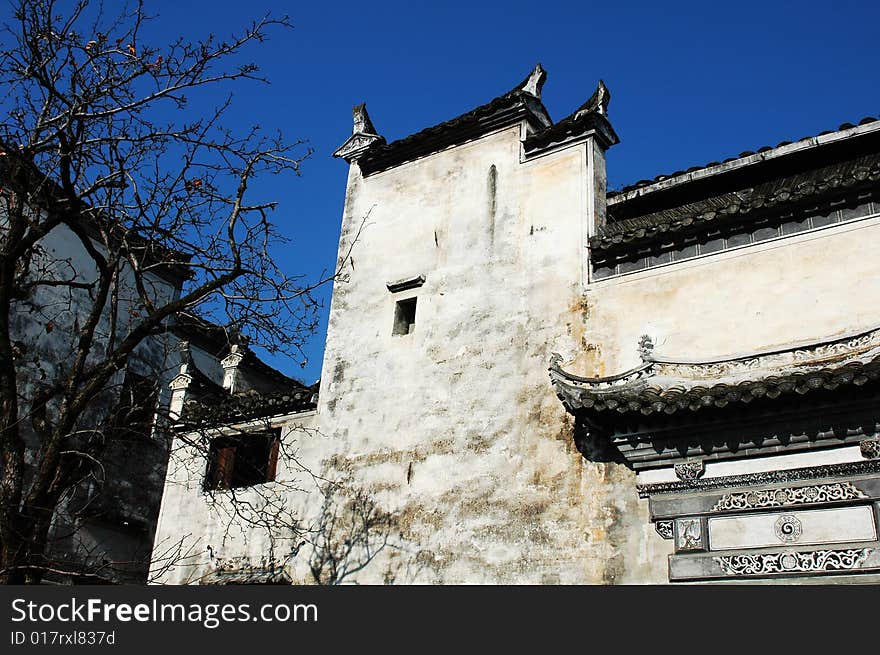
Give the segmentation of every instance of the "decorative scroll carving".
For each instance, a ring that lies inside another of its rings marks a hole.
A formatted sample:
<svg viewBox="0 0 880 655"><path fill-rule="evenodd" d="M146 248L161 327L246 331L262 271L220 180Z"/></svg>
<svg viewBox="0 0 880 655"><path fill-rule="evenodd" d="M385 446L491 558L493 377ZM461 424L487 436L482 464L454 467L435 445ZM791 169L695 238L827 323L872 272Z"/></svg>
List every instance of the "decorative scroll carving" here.
<svg viewBox="0 0 880 655"><path fill-rule="evenodd" d="M638 345L639 356L643 362L650 362L654 348L654 344L650 336L645 334L640 337Z"/></svg>
<svg viewBox="0 0 880 655"><path fill-rule="evenodd" d="M534 68L524 83L520 88L527 93L537 98L541 98L541 91L548 74L539 63Z"/></svg>
<svg viewBox="0 0 880 655"><path fill-rule="evenodd" d="M880 345L880 329L846 340L801 347L786 351L726 361L706 363L694 363L658 360L656 374L698 379L719 378L760 370L782 370L793 365L801 366L812 363L824 366L829 359L849 358L858 359L864 353L875 354L874 349Z"/></svg>
<svg viewBox="0 0 880 655"><path fill-rule="evenodd" d="M192 377L186 374L180 374L173 378L169 384L169 386L172 391L176 391L180 390L187 389L189 385L192 381Z"/></svg>
<svg viewBox="0 0 880 655"><path fill-rule="evenodd" d="M677 522L677 537L676 551L686 551L703 550L703 540L701 523L700 519L682 519Z"/></svg>
<svg viewBox="0 0 880 655"><path fill-rule="evenodd" d="M333 153L333 157L340 157L349 162L355 161L376 143L384 144L386 139L378 134L367 112L365 104L361 104L353 107L353 132L346 142Z"/></svg>
<svg viewBox="0 0 880 655"><path fill-rule="evenodd" d="M342 158L347 161L355 159L370 147L374 143L382 139L375 135L358 134L351 137L334 153L334 156Z"/></svg>
<svg viewBox="0 0 880 655"><path fill-rule="evenodd" d="M787 488L730 493L726 494L713 506L712 511L719 511L787 506L862 499L868 499L867 495L850 482L842 482Z"/></svg>
<svg viewBox="0 0 880 655"><path fill-rule="evenodd" d="M585 378L563 371L561 367L564 358L558 353L552 353L550 361L551 379L563 383L575 383L577 387L592 391L606 389L614 390L620 386L636 382L654 375L654 363L650 361L619 375L608 377Z"/></svg>
<svg viewBox="0 0 880 655"><path fill-rule="evenodd" d="M873 347L880 343L880 331L875 331L846 340L831 343L821 344L813 347L793 350L793 359L799 362L841 356L847 356L859 351Z"/></svg>
<svg viewBox="0 0 880 655"><path fill-rule="evenodd" d="M677 477L684 482L689 482L694 481L702 477L705 471L705 466L703 460L698 460L674 465L674 470Z"/></svg>
<svg viewBox="0 0 880 655"><path fill-rule="evenodd" d="M788 349L732 358L728 360L701 362L681 360L655 355L653 341L646 335L641 335L638 347L643 366L614 376L592 380L560 372L566 380L592 390L625 386L639 379L652 376L680 378L683 386L702 380L714 380L754 373L754 379L761 379L761 370L777 376L787 372L806 372L828 366L830 360L836 364L847 361L867 363L877 356L880 345L880 326L867 332L835 340L792 347ZM644 363L651 363L650 369L644 368Z"/></svg>
<svg viewBox="0 0 880 655"><path fill-rule="evenodd" d="M657 521L655 524L655 529L658 534L664 539L668 540L673 538L673 521L669 520L665 520L661 521Z"/></svg>
<svg viewBox="0 0 880 655"><path fill-rule="evenodd" d="M865 439L860 442L860 451L863 457L867 459L876 459L880 458L880 439Z"/></svg>
<svg viewBox="0 0 880 655"><path fill-rule="evenodd" d="M659 362L657 366L657 374L666 376L698 379L721 378L748 371L761 370L762 359L758 357L753 357L748 359L702 364L704 363Z"/></svg>
<svg viewBox="0 0 880 655"><path fill-rule="evenodd" d="M778 518L774 526L776 535L780 540L786 543L794 543L798 541L802 535L803 529L802 523L796 516L790 515L783 515Z"/></svg>
<svg viewBox="0 0 880 655"><path fill-rule="evenodd" d="M859 569L872 550L866 549L823 550L800 552L766 553L751 555L732 555L713 558L727 575L742 576L797 572L814 572Z"/></svg>

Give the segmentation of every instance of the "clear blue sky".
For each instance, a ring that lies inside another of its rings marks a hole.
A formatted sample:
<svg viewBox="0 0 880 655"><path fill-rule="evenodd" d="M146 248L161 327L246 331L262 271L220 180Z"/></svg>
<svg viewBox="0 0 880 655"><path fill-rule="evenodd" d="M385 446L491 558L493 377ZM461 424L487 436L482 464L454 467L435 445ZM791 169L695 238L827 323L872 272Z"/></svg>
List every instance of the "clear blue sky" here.
<svg viewBox="0 0 880 655"><path fill-rule="evenodd" d="M193 37L213 32L224 35L266 11L289 15L296 29L281 33L254 53L273 85L247 87L248 97L240 97L237 118L283 129L288 138L307 138L316 152L304 166L302 176L274 191L281 204L275 219L294 242L284 252L284 267L316 276L334 264L348 167L330 154L351 133L351 105L365 100L377 129L390 141L463 113L512 88L539 60L549 72L543 100L555 121L565 116L586 100L602 77L612 92L609 116L622 141L608 155L609 186L614 187L815 133L880 113L880 45L880 2L857 2L600 2L439 2L272 2L268 0L147 0L172 36L181 32ZM320 374L330 289L326 290L321 332L312 339L309 364L302 370L297 362L271 361L282 370L312 383Z"/></svg>

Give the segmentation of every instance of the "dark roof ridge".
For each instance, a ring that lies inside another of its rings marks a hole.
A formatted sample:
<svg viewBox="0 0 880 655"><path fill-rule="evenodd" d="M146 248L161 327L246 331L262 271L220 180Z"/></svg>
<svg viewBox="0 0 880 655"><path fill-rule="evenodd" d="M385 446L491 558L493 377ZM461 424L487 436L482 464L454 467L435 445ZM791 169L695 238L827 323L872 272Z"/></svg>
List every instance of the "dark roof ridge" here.
<svg viewBox="0 0 880 655"><path fill-rule="evenodd" d="M261 393L253 390L232 394L196 399L185 403L181 424L182 428L206 425L233 424L252 420L263 419L314 410L317 406L318 382L309 387L291 390L284 390Z"/></svg>
<svg viewBox="0 0 880 655"><path fill-rule="evenodd" d="M759 375L750 377L707 380L705 384L683 385L679 379L659 376L653 381L649 375L633 383L601 389L584 387L551 371L551 380L557 394L569 412L579 411L654 414L672 414L680 410L694 411L713 407L722 408L732 404L744 404L763 398L774 399L782 395L802 395L819 391L833 391L839 388L859 387L880 380L880 355L875 352L875 356L867 361L856 359L846 362L832 362L820 368L786 371L777 374Z"/></svg>
<svg viewBox="0 0 880 655"><path fill-rule="evenodd" d="M640 346L643 365L609 379L593 380L568 373L560 368L561 358L555 354L550 363L551 384L568 411L606 412L624 414L672 414L682 410L695 411L713 407L718 408L765 399L846 388L861 387L880 380L880 327L870 330L796 347L789 347L732 359L690 363L653 357L652 348Z"/></svg>
<svg viewBox="0 0 880 655"><path fill-rule="evenodd" d="M205 342L210 344L217 349L212 355L217 356L228 351L235 341L235 337L224 327L193 314L180 314L169 328L171 332L182 338L189 340L199 347L205 349ZM252 367L267 377L272 378L283 384L289 385L296 388L309 388L304 382L287 375L260 359L254 351L245 343L237 344L243 347L244 365Z"/></svg>

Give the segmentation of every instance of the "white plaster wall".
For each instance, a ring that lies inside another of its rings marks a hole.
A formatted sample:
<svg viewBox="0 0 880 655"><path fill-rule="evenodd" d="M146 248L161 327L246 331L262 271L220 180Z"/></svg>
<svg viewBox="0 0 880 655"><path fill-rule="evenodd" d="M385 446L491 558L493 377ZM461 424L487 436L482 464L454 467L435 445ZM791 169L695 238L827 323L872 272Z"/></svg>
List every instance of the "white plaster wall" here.
<svg viewBox="0 0 880 655"><path fill-rule="evenodd" d="M697 359L712 359L813 340L822 340L880 325L880 260L872 255L871 244L880 240L880 218L868 218L858 222L830 227L822 230L594 283L585 294L591 310L589 342L601 355L595 367L585 374L611 375L638 364L637 341L645 332L656 338L656 355Z"/></svg>
<svg viewBox="0 0 880 655"><path fill-rule="evenodd" d="M17 337L42 353L40 366L46 370L50 379L64 370L64 366L72 362L80 335L80 326L84 324L92 305L87 291L42 286L36 288L32 298L33 302L23 301L18 303L13 318ZM52 271L48 276L88 283L97 280L97 268L77 237L63 224L48 233L39 243L45 254L35 256L32 269L39 270L42 261L50 262ZM137 294L131 269L124 265L120 280L117 338L124 337L137 320ZM145 374L154 374L165 371L165 351L169 344L158 338L146 340L132 355L131 364ZM148 272L145 276L145 288L158 305L172 301L177 291L174 285ZM95 334L95 345L91 350L100 357L105 351L110 329L109 300ZM104 249L96 243L99 253Z"/></svg>
<svg viewBox="0 0 880 655"><path fill-rule="evenodd" d="M152 536L149 516L143 515L158 504L165 471L165 443L158 439L148 444L132 444L129 456L136 458L121 476L113 466L116 460L105 462L113 478L107 485L120 507L120 514L139 526L134 532L127 522L98 525L77 519L62 505L56 513L51 538L56 557L78 559L99 553L111 561L130 562L133 549L148 553ZM27 351L21 361L16 363L20 396L23 400L20 415L28 416L27 402L46 384L64 379L74 361L82 327L93 305L87 291L39 285L27 299L16 301L11 318L13 341L19 341ZM61 224L48 233L39 243L40 249L32 258L31 271L43 278L91 283L97 279L97 270L93 260L74 233ZM145 340L132 355L128 364L136 373L159 378L160 388L164 389L170 377L166 356L172 340L159 336ZM125 265L120 276L117 338L123 338L136 320L137 294L131 269ZM120 370L111 380L105 397L96 399L80 418L80 426L93 427L104 419L108 404L117 398L125 372ZM108 303L96 329L89 365L102 361L110 336L111 314ZM178 291L175 285L147 272L144 284L154 301L161 304L172 300ZM24 458L29 466L35 465L40 448L29 420L23 424L27 448ZM115 456L108 451L108 460ZM102 253L100 244L94 246Z"/></svg>

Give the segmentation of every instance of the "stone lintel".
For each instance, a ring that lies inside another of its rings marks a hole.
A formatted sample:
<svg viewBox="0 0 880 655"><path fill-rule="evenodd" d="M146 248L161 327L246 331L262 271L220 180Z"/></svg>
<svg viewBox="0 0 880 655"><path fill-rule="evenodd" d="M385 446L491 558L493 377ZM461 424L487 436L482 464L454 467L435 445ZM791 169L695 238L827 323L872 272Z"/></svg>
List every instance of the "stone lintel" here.
<svg viewBox="0 0 880 655"><path fill-rule="evenodd" d="M425 274L419 274L419 275L402 278L394 281L390 281L386 283L387 290L394 293L419 287L425 283L426 279Z"/></svg>

